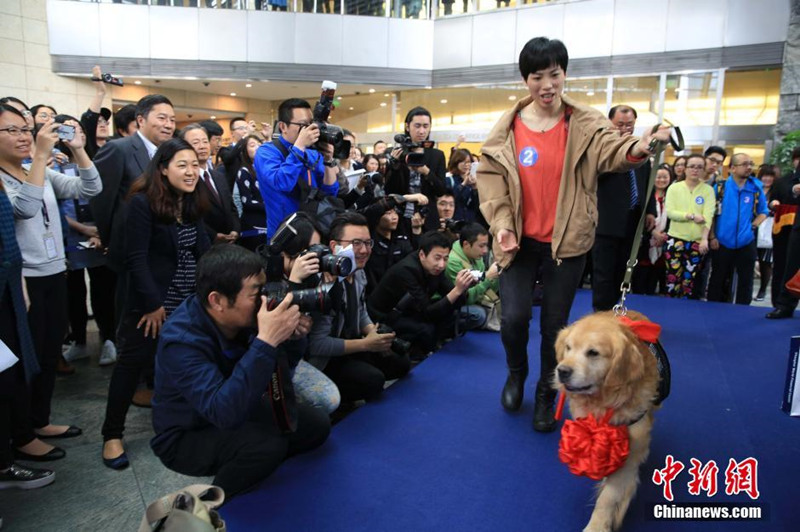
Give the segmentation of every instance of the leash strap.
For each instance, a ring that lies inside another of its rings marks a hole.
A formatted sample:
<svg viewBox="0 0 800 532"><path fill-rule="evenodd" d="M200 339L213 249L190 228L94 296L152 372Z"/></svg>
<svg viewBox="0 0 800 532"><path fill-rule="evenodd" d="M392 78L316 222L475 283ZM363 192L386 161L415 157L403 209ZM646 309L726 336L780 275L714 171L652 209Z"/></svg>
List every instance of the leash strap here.
<svg viewBox="0 0 800 532"><path fill-rule="evenodd" d="M624 316L628 312L624 302L631 289L631 282L634 269L638 262L637 257L645 222L647 211L647 206L653 193L655 178L659 169L656 164L665 148L666 143L653 138L650 145L651 157L651 169L646 189L645 202L637 227L633 244L627 263L623 281L620 287L621 295L619 303L613 307L615 314ZM665 120L668 125L672 126L675 132L675 138L671 135L669 141L675 151L682 151L685 146L684 139L680 128ZM651 135L656 133L661 125L660 123L653 126Z"/></svg>

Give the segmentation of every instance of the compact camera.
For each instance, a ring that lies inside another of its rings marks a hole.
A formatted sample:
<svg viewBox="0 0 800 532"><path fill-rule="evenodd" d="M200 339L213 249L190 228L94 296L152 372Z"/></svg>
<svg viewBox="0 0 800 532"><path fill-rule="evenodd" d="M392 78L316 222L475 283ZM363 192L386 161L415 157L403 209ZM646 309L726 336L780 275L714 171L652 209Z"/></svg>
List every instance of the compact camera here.
<svg viewBox="0 0 800 532"><path fill-rule="evenodd" d="M484 272L477 270L469 270L470 275L474 278L476 282L481 282L485 280L486 278L486 272Z"/></svg>

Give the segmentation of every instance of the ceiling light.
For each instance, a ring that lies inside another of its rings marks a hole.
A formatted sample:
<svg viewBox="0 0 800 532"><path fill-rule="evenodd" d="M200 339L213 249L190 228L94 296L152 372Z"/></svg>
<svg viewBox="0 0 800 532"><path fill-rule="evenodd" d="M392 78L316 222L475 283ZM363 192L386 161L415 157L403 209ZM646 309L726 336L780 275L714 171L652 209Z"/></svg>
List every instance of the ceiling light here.
<svg viewBox="0 0 800 532"><path fill-rule="evenodd" d="M217 117L213 115L211 116L210 117L211 120L216 120Z"/></svg>
<svg viewBox="0 0 800 532"><path fill-rule="evenodd" d="M252 84L250 83L248 83L244 86L247 88L251 88L252 86Z"/></svg>
<svg viewBox="0 0 800 532"><path fill-rule="evenodd" d="M141 81L137 80L133 82L135 83L133 84L137 85L141 85L142 83Z"/></svg>
<svg viewBox="0 0 800 532"><path fill-rule="evenodd" d="M441 105L442 104L444 104L448 103L448 100L447 99L444 99L440 100Z"/></svg>
<svg viewBox="0 0 800 532"><path fill-rule="evenodd" d="M379 105L382 107L386 107L388 105L384 102L383 102Z"/></svg>
<svg viewBox="0 0 800 532"><path fill-rule="evenodd" d="M512 95L508 97L508 100L513 101L517 99L518 98L514 95Z"/></svg>
<svg viewBox="0 0 800 532"><path fill-rule="evenodd" d="M237 94L235 92L231 92L230 95L231 97L235 97Z"/></svg>
<svg viewBox="0 0 800 532"><path fill-rule="evenodd" d="M351 111L354 110L354 107L349 107L350 112Z"/></svg>
<svg viewBox="0 0 800 532"><path fill-rule="evenodd" d="M384 97L388 97L391 95L388 93L384 93Z"/></svg>
<svg viewBox="0 0 800 532"><path fill-rule="evenodd" d="M595 94L595 92L591 90L587 91L587 96L594 96Z"/></svg>
<svg viewBox="0 0 800 532"><path fill-rule="evenodd" d="M433 88L430 86L426 86L425 89L430 90Z"/></svg>
<svg viewBox="0 0 800 532"><path fill-rule="evenodd" d="M370 90L369 88L369 93L374 93L376 92L375 89L371 88Z"/></svg>

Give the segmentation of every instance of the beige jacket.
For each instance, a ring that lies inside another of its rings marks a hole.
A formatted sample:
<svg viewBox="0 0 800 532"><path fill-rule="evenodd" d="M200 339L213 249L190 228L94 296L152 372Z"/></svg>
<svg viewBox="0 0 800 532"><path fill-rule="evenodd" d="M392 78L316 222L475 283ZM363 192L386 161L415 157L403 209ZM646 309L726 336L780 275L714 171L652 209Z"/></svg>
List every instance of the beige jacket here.
<svg viewBox="0 0 800 532"><path fill-rule="evenodd" d="M564 95L563 102L573 110L568 119L568 134L563 172L559 189L552 241L552 255L555 260L583 255L590 250L594 242L597 219L597 178L601 173L625 171L642 163L631 163L626 156L632 147L639 139L631 136L621 137L606 118L598 110L578 104ZM480 207L494 237L494 257L502 267L508 267L515 257L502 251L496 237L501 228L512 231L520 242L523 225L522 206L522 191L518 171L515 142L512 126L517 113L531 102L533 98L529 96L517 102L514 108L505 113L492 130L482 148L482 157L477 172L477 184L480 200Z"/></svg>

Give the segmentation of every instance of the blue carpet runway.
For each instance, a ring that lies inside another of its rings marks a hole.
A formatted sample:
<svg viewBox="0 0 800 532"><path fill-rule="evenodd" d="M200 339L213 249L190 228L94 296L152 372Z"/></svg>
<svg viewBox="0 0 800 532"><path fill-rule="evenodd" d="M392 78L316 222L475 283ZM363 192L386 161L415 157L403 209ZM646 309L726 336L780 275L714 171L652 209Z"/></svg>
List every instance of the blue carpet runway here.
<svg viewBox="0 0 800 532"><path fill-rule="evenodd" d="M337 425L327 443L314 452L291 459L258 488L229 502L222 510L230 531L263 530L316 532L395 531L580 531L587 522L592 510L593 480L572 476L557 457L559 432L543 435L532 431L533 395L538 368L538 308L531 325L531 371L521 412L504 413L498 397L506 376L503 350L497 333L475 332L451 342L386 391L382 399L362 407ZM800 531L800 421L779 411L788 357L789 337L800 332L797 320L765 320L764 309L712 303L631 296L629 305L663 326L662 340L672 363L672 391L656 418L650 457L640 470L642 483L623 526L623 531ZM651 481L653 471L664 467L668 453L686 465L672 485L676 502L713 503L750 502L748 495L725 495L725 470L731 457L738 461L752 456L759 461L757 481L766 520L745 522L657 521L651 517L653 503L666 504L661 488ZM718 463L718 493L712 498L688 494L690 458ZM579 291L570 321L590 312L591 292Z"/></svg>

